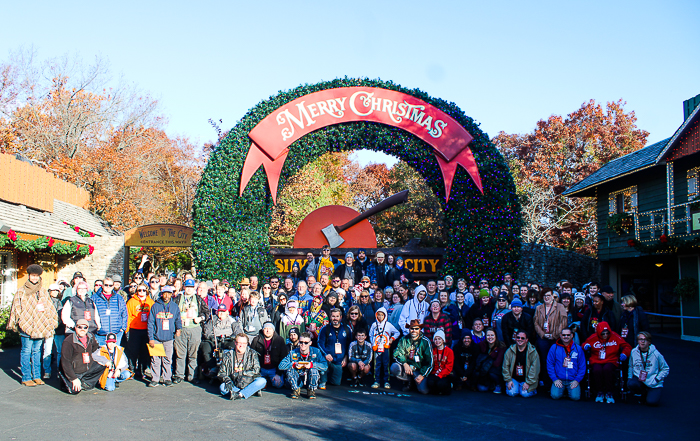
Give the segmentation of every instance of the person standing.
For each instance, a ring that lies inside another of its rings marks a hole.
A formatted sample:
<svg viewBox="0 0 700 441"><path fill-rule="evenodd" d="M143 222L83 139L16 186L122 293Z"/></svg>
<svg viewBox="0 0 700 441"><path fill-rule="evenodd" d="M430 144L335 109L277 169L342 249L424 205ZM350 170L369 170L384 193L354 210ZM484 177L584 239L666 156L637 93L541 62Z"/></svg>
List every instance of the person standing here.
<svg viewBox="0 0 700 441"><path fill-rule="evenodd" d="M43 379L51 379L52 365L51 361L53 348L56 347L57 362L56 360L57 369L60 365L60 361L62 345L65 335L65 326L62 322L61 317L61 312L62 306L61 297L62 295L60 286L55 283L49 286L48 293L57 312L58 322L53 336L49 337L44 340L43 362L44 375L43 373Z"/></svg>
<svg viewBox="0 0 700 441"><path fill-rule="evenodd" d="M75 284L75 294L67 299L65 301L61 316L62 320L66 326L65 333L73 333L77 320L84 319L89 323L89 333L93 335L101 328L101 320L99 314L92 298L88 297L88 292L89 288L87 282L81 280Z"/></svg>
<svg viewBox="0 0 700 441"><path fill-rule="evenodd" d="M57 312L49 295L42 287L41 275L43 271L42 267L36 264L32 264L27 267L28 278L24 285L20 288L14 296L8 321L7 328L19 333L21 338L21 349L20 356L21 362L22 384L29 387L45 384L41 378L42 361L41 354L41 346L45 339L53 337L58 321Z"/></svg>
<svg viewBox="0 0 700 441"><path fill-rule="evenodd" d="M136 287L136 294L131 297L127 302L127 310L128 318L126 331L128 336L126 352L131 366L137 378L141 378L149 367L150 363L150 358L147 347L148 341L148 322L151 308L154 302L148 294L149 288L144 282Z"/></svg>
<svg viewBox="0 0 700 441"><path fill-rule="evenodd" d="M171 301L173 290L172 286L164 286L161 291L161 296L154 304L151 308L148 320L148 330L149 346L154 349L157 344L162 344L165 352L165 356L153 356L151 363L152 378L149 387L157 387L162 379L164 385L168 386L172 386L172 370L171 370L173 350L173 340L181 334L182 323L179 309L177 305Z"/></svg>
<svg viewBox="0 0 700 441"><path fill-rule="evenodd" d="M103 347L106 343L106 336L113 332L117 337L117 342L121 342L123 336L128 324L128 315L125 301L119 294L115 295L113 279L106 277L103 282L102 288L97 291L92 297L93 301L101 319L101 326L95 336L99 344Z"/></svg>
<svg viewBox="0 0 700 441"><path fill-rule="evenodd" d="M173 373L173 384L179 384L185 377L188 373L187 381L198 383L197 368L197 356L202 337L202 323L206 321L209 316L208 306L202 298L196 295L196 282L192 279L187 279L184 285L184 293L175 297L174 302L179 308L182 325L181 333L175 336L174 345L175 352L177 356L174 375Z"/></svg>

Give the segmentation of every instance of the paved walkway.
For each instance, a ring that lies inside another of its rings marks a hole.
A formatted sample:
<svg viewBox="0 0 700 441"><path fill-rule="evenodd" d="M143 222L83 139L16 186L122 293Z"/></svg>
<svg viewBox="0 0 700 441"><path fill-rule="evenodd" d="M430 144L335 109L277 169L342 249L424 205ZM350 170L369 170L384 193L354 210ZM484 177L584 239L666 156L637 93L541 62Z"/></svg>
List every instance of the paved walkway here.
<svg viewBox="0 0 700 441"><path fill-rule="evenodd" d="M347 386L331 387L326 391L320 391L316 400L289 400L287 390L266 392L262 398L253 397L245 401L229 401L218 396L218 388L207 384L199 386L183 383L173 387L146 388L145 383L130 380L114 392L94 391L70 397L57 389L57 381L53 378L47 386L29 388L19 385L19 350L11 349L0 353L0 439L136 439L140 440L161 439L173 440L210 439L270 439L399 440L447 439L519 440L575 439L628 440L672 439L683 440L698 439L696 430L698 414L700 344L665 338L657 338L655 344L666 358L671 368L661 407L655 409L636 404L601 404L590 402L553 401L545 393L531 399L511 398L503 395L458 391L447 397L412 394L408 397L351 393ZM362 391L375 392L366 386Z"/></svg>

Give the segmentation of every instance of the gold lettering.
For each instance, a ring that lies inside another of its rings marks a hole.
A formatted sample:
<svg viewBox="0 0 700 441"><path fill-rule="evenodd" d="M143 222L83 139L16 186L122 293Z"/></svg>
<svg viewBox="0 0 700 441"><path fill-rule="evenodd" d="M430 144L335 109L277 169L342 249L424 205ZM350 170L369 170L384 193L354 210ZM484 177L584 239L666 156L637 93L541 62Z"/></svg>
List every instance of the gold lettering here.
<svg viewBox="0 0 700 441"><path fill-rule="evenodd" d="M276 259L275 262L276 267L278 272L284 272L284 267L283 260L281 259Z"/></svg>
<svg viewBox="0 0 700 441"><path fill-rule="evenodd" d="M428 259L429 263L431 266L432 272L437 272L437 264L439 263L439 259Z"/></svg>
<svg viewBox="0 0 700 441"><path fill-rule="evenodd" d="M404 264L406 268L407 269L412 272L414 272L414 260L412 259L406 259ZM409 266L409 262L411 266L410 268Z"/></svg>

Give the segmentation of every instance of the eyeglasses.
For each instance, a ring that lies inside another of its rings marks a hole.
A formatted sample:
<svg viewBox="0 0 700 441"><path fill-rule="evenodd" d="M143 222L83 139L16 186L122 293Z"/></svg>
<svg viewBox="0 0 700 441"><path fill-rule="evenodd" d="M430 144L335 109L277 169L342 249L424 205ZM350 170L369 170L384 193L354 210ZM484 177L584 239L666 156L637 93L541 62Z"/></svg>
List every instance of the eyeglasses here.
<svg viewBox="0 0 700 441"><path fill-rule="evenodd" d="M413 327L408 329L411 331L420 331L421 328L419 327Z"/></svg>
<svg viewBox="0 0 700 441"><path fill-rule="evenodd" d="M137 292L147 292L147 290L145 289L138 289Z"/></svg>
<svg viewBox="0 0 700 441"><path fill-rule="evenodd" d="M516 337L515 340L521 341L526 340L528 339L525 337Z"/></svg>
<svg viewBox="0 0 700 441"><path fill-rule="evenodd" d="M357 312L353 312L348 315L353 316L359 315L358 314Z"/></svg>
<svg viewBox="0 0 700 441"><path fill-rule="evenodd" d="M102 286L107 287L111 287L114 285L112 284L105 284Z"/></svg>
<svg viewBox="0 0 700 441"><path fill-rule="evenodd" d="M362 295L362 296L359 297L361 298L368 298L370 297L366 295Z"/></svg>
<svg viewBox="0 0 700 441"><path fill-rule="evenodd" d="M339 279L335 279L331 281L334 283L340 283L341 280Z"/></svg>
<svg viewBox="0 0 700 441"><path fill-rule="evenodd" d="M300 341L299 344L302 345L308 345L312 343L309 341Z"/></svg>
<svg viewBox="0 0 700 441"><path fill-rule="evenodd" d="M647 341L647 339L645 338L638 338L637 341Z"/></svg>
<svg viewBox="0 0 700 441"><path fill-rule="evenodd" d="M78 326L76 326L76 329L87 330L88 328L88 326L82 325Z"/></svg>
<svg viewBox="0 0 700 441"><path fill-rule="evenodd" d="M572 334L563 334L562 332L561 337L572 337Z"/></svg>

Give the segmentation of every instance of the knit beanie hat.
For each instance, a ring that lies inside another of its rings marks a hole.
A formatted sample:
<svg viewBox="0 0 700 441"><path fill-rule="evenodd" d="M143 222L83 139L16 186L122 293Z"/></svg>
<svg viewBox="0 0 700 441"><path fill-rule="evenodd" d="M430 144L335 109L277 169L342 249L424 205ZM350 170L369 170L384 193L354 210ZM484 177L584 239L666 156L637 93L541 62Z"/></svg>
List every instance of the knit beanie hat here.
<svg viewBox="0 0 700 441"><path fill-rule="evenodd" d="M484 288L482 288L479 292L479 293L478 297L481 298L485 297L489 297L489 290Z"/></svg>
<svg viewBox="0 0 700 441"><path fill-rule="evenodd" d="M522 307L523 305L521 300L517 298L515 298L511 303L511 308L516 307Z"/></svg>
<svg viewBox="0 0 700 441"><path fill-rule="evenodd" d="M445 341L445 334L443 330L441 329L440 329L436 331L433 337L433 340L434 342L437 337L441 337L443 340L444 343Z"/></svg>

